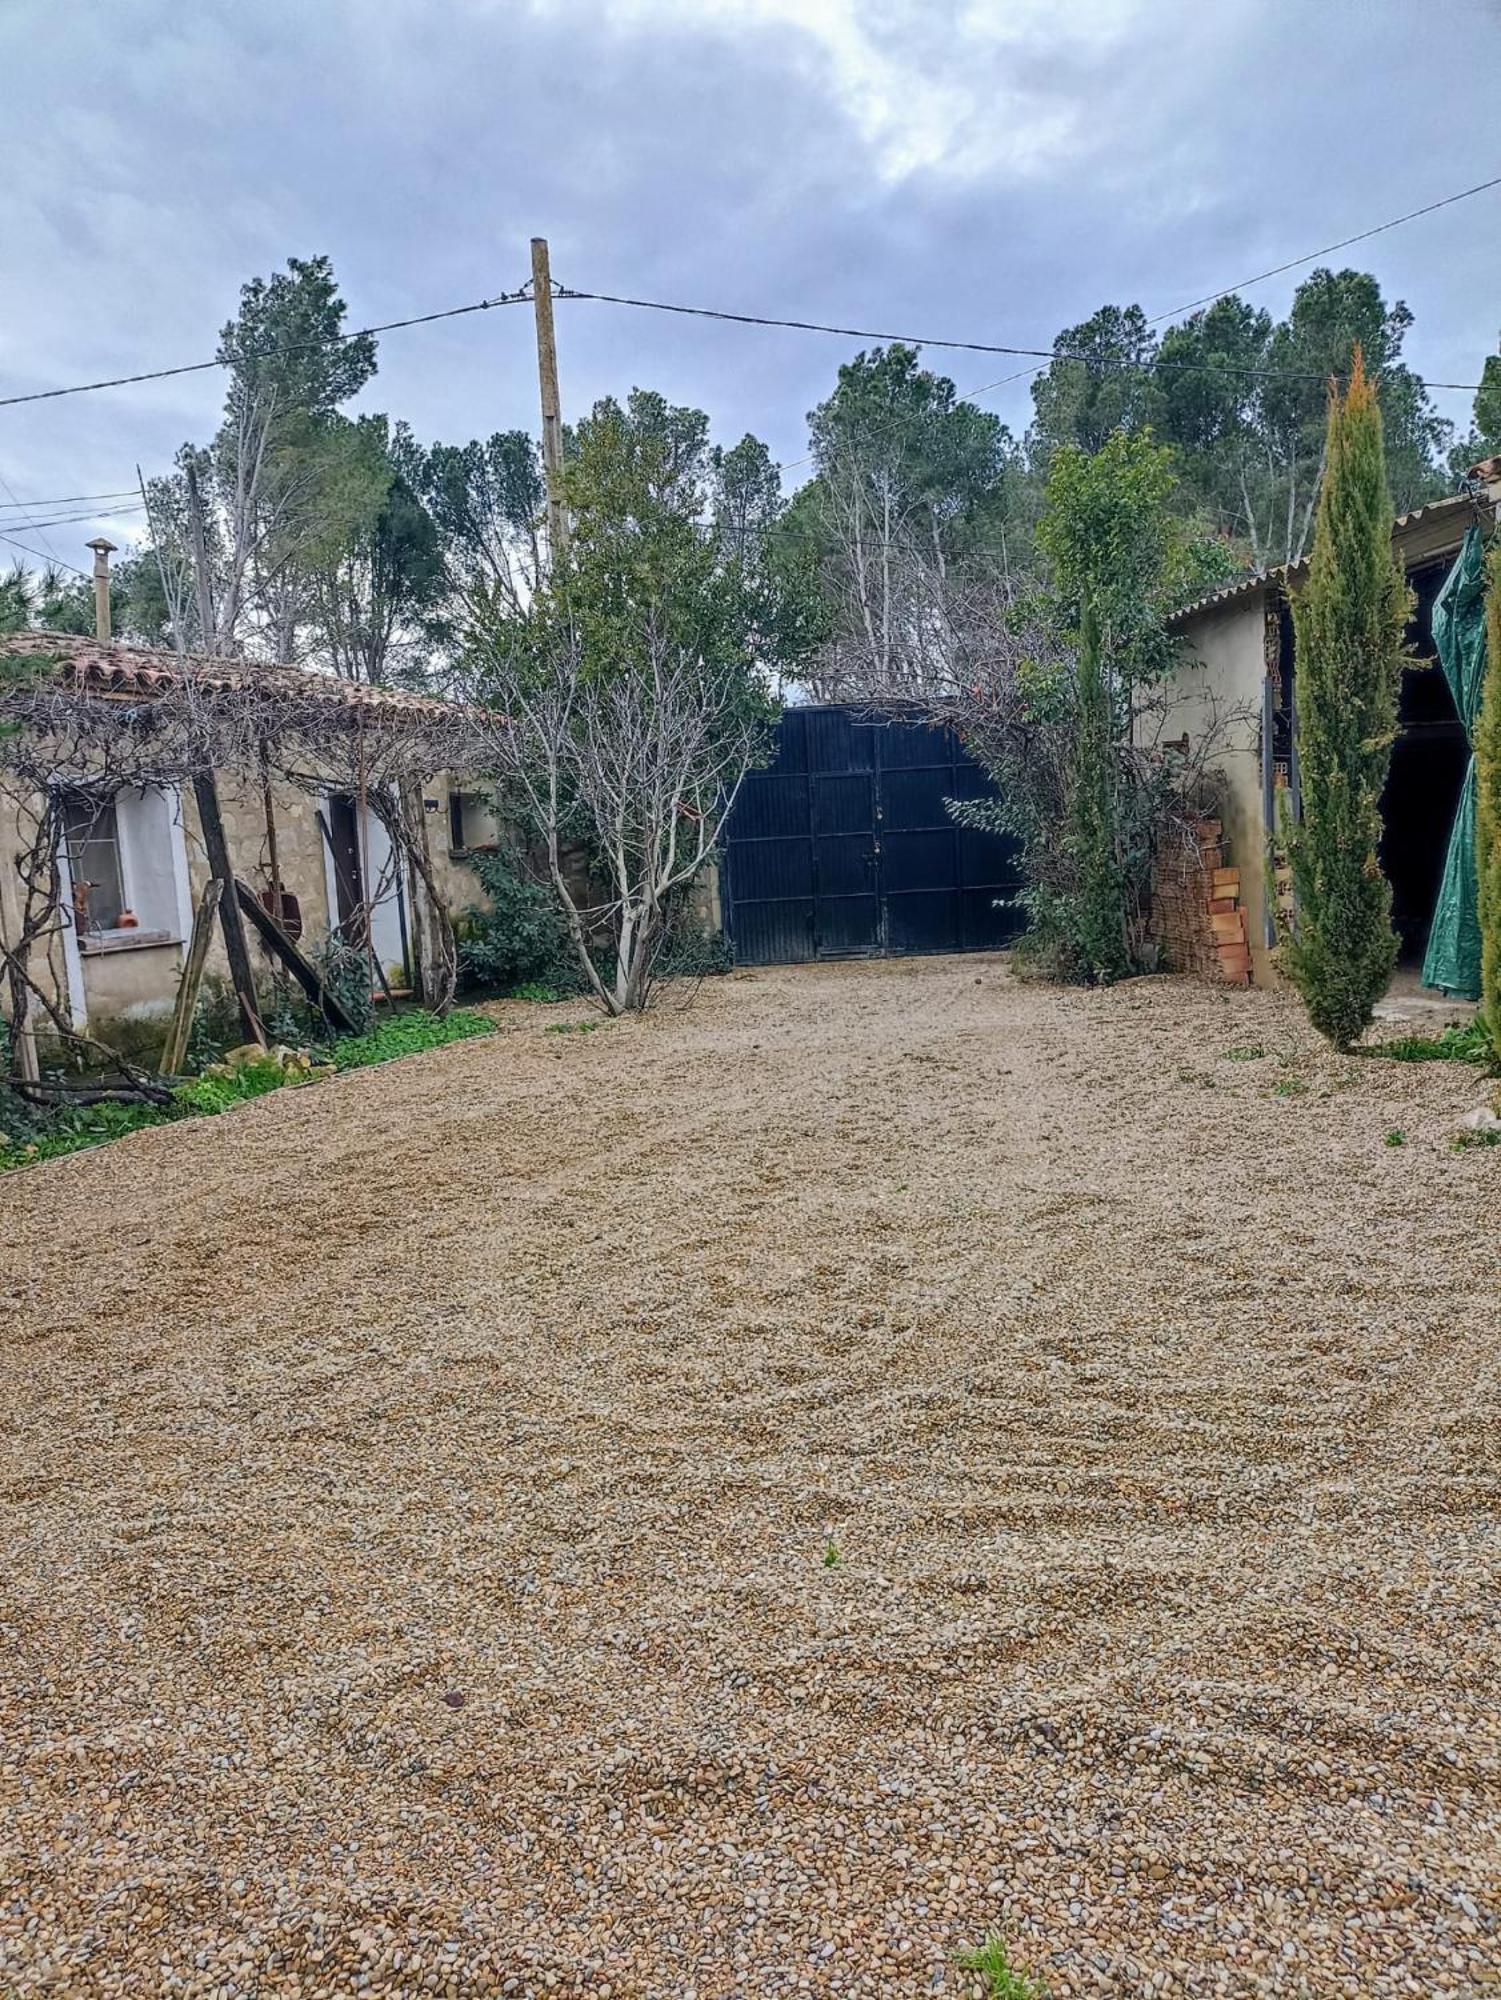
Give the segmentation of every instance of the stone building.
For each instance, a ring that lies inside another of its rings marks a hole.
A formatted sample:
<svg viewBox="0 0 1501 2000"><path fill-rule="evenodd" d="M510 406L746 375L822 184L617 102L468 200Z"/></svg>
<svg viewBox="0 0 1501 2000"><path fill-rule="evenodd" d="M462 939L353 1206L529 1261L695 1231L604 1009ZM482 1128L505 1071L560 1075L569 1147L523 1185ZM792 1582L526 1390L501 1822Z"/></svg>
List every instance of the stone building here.
<svg viewBox="0 0 1501 2000"><path fill-rule="evenodd" d="M66 1001L73 1026L100 1034L112 1020L166 1014L173 1004L194 909L211 872L191 785L127 785L105 796L81 788L63 803L68 832L62 853L65 922L49 953L50 984ZM405 986L413 948L408 870L396 865L381 820L337 781L313 790L274 777L269 785L225 771L216 780L233 871L259 893L270 891L272 837L285 905L310 955L361 906L368 870L374 949L393 987ZM470 849L495 842L498 832L478 790L441 771L424 778L421 787L432 867L442 893L456 912L485 902L477 878L462 858ZM52 655L113 697L151 699L155 684L178 671L176 655L70 637L29 633L0 639L0 651ZM0 934L14 938L20 898L17 864L25 840L16 803L0 791ZM361 687L349 697L377 712L427 700L397 691ZM241 662L210 663L254 690L258 678L293 672ZM216 931L208 964L209 973L228 971L222 938ZM332 683L329 695L336 700L349 684ZM252 959L270 966L252 940Z"/></svg>
<svg viewBox="0 0 1501 2000"><path fill-rule="evenodd" d="M1168 622L1181 644L1179 664L1169 682L1168 737L1184 732L1196 744L1213 732L1216 746L1211 760L1222 782L1220 859L1234 867L1253 979L1274 981L1277 902L1288 903L1287 872L1279 869L1277 832L1284 794L1297 798L1298 777L1293 707L1296 661L1291 603L1307 573L1307 559L1237 580L1183 607ZM1393 888L1393 920L1401 941L1402 964L1414 974L1421 965L1471 746L1442 673L1433 668L1432 606L1473 521L1493 523L1501 509L1501 460L1490 458L1472 472L1468 489L1399 517L1392 538L1416 600L1408 635L1414 663L1403 679L1398 733L1382 809L1384 828L1380 859Z"/></svg>

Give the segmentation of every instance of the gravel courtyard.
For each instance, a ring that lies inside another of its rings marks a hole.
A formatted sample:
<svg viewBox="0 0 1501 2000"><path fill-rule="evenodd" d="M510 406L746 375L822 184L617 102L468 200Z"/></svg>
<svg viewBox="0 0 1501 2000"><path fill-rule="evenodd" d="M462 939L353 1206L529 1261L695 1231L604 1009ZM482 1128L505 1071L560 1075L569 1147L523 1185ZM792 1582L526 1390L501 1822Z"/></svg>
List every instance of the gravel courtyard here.
<svg viewBox="0 0 1501 2000"><path fill-rule="evenodd" d="M906 1995L978 1991L954 1955L999 1928L1052 1994L1475 1995L1501 1983L1501 1150L1452 1151L1449 1133L1483 1088L1473 1069L1330 1057L1285 998L1158 980L1087 995L1018 985L999 960L943 960L739 973L639 1022L557 1034L558 1009L501 1008L505 1032L0 1181L0 1993L175 1995Z"/></svg>

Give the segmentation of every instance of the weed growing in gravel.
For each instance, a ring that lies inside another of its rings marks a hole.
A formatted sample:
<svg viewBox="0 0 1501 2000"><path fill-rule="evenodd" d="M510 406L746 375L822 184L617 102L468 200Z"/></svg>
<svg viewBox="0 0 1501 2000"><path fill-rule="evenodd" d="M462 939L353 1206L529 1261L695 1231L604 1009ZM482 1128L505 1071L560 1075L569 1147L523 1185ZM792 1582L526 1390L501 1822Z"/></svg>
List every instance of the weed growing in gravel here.
<svg viewBox="0 0 1501 2000"><path fill-rule="evenodd" d="M1451 1142L1451 1150L1460 1151L1475 1148L1487 1149L1501 1145L1501 1129L1491 1127L1479 1129L1467 1129L1455 1134Z"/></svg>
<svg viewBox="0 0 1501 2000"><path fill-rule="evenodd" d="M1406 1132L1400 1128L1390 1128L1384 1136L1384 1143L1387 1147L1392 1148L1403 1146L1406 1142Z"/></svg>
<svg viewBox="0 0 1501 2000"><path fill-rule="evenodd" d="M1297 1076L1289 1076L1279 1081L1273 1088L1272 1095L1280 1099L1288 1099L1300 1097L1307 1094L1309 1086L1306 1080Z"/></svg>
<svg viewBox="0 0 1501 2000"><path fill-rule="evenodd" d="M1224 1052L1223 1060L1236 1062L1257 1060L1264 1058L1267 1052L1261 1044L1249 1044L1230 1048Z"/></svg>
<svg viewBox="0 0 1501 2000"><path fill-rule="evenodd" d="M842 1559L841 1553L833 1537L829 1536L826 1541L822 1561L825 1569L832 1569L840 1566Z"/></svg>
<svg viewBox="0 0 1501 2000"><path fill-rule="evenodd" d="M993 1933L978 1948L959 1953L955 1961L961 1969L980 1974L985 1983L987 2000L1046 2000L1046 1989L1041 1983L1011 1964L1008 1946L1003 1936Z"/></svg>
<svg viewBox="0 0 1501 2000"><path fill-rule="evenodd" d="M560 1035L593 1033L604 1024L596 1020L582 1020L584 1021L552 1023L544 1027L543 1032L547 1034Z"/></svg>
<svg viewBox="0 0 1501 2000"><path fill-rule="evenodd" d="M1401 1062L1462 1061L1483 1068L1489 1067L1493 1060L1491 1046L1482 1022L1478 1019L1462 1027L1451 1025L1435 1036L1409 1035L1378 1044L1363 1053Z"/></svg>

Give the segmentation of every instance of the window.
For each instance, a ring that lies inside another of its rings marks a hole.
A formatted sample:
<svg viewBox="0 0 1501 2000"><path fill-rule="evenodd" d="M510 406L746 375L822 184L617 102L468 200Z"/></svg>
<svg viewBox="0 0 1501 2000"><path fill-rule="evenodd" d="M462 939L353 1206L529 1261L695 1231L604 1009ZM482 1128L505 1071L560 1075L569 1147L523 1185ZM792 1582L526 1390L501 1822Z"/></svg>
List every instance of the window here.
<svg viewBox="0 0 1501 2000"><path fill-rule="evenodd" d="M465 835L465 797L460 790L450 787L448 795L449 829L449 845L453 852L462 852L467 846Z"/></svg>
<svg viewBox="0 0 1501 2000"><path fill-rule="evenodd" d="M116 930L125 905L124 878L121 862L118 815L114 801L85 793L74 793L64 803L65 838L72 883L74 918L81 939Z"/></svg>
<svg viewBox="0 0 1501 2000"><path fill-rule="evenodd" d="M62 801L66 854L78 943L85 952L180 941L189 920L186 856L176 791L145 787L125 787L108 796L81 787L64 793Z"/></svg>

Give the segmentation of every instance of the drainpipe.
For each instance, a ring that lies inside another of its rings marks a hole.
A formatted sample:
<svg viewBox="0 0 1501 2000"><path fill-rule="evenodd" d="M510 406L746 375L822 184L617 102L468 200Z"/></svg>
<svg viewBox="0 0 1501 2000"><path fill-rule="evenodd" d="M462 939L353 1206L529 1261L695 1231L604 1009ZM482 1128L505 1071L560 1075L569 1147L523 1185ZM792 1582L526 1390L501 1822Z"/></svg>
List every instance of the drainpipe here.
<svg viewBox="0 0 1501 2000"><path fill-rule="evenodd" d="M86 544L94 553L93 581L95 605L96 638L100 644L109 643L111 636L111 611L109 558L117 546L101 536Z"/></svg>

